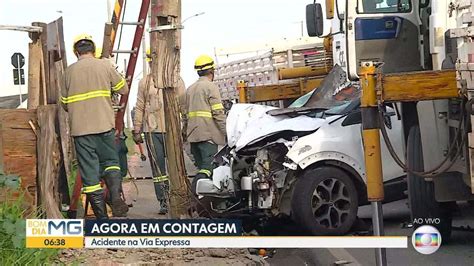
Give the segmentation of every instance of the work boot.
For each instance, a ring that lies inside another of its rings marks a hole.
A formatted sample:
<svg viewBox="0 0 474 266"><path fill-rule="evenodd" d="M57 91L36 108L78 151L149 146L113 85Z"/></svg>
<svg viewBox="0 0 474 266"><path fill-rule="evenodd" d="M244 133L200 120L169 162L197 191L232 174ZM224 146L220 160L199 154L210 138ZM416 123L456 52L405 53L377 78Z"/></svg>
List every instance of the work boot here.
<svg viewBox="0 0 474 266"><path fill-rule="evenodd" d="M110 190L107 190L107 195L106 193L105 201L108 206L112 207L111 197L110 194ZM124 182L121 182L120 185L120 194L122 198L123 200L124 198L123 188L122 183ZM131 207L128 203L127 205L130 207Z"/></svg>
<svg viewBox="0 0 474 266"><path fill-rule="evenodd" d="M126 217L129 209L127 204L123 200L121 196L121 184L122 180L121 179L120 172L116 171L108 172L104 178L109 194L110 201L111 203L112 213L114 217Z"/></svg>
<svg viewBox="0 0 474 266"><path fill-rule="evenodd" d="M103 196L103 190L93 192L89 193L86 194L86 198L89 202L93 210L96 219L108 219L105 202Z"/></svg>
<svg viewBox="0 0 474 266"><path fill-rule="evenodd" d="M168 195L169 185L168 181L163 181L161 182L154 182L155 195L160 205L160 207L159 214L162 215L168 213L168 208L167 201Z"/></svg>

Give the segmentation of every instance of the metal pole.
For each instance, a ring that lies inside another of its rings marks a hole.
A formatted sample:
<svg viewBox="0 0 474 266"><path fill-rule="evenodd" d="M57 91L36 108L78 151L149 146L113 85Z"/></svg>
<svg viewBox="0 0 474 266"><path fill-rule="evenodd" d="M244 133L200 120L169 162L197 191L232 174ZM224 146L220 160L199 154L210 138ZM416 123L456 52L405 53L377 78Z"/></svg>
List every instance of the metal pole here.
<svg viewBox="0 0 474 266"><path fill-rule="evenodd" d="M106 21L111 22L112 18L113 10L111 0L106 0L107 2L107 14L108 20Z"/></svg>
<svg viewBox="0 0 474 266"><path fill-rule="evenodd" d="M147 60L146 49L147 51L146 42L146 38L145 33L144 33L142 37L142 49L143 67L142 73L143 75L143 80L147 75L148 71L147 66ZM145 32L146 32L147 25L143 25L145 26Z"/></svg>
<svg viewBox="0 0 474 266"><path fill-rule="evenodd" d="M23 102L22 95L21 80L21 74L20 69L18 69L19 71L20 80L18 81L20 81L19 84L19 88L20 96L19 94L20 102L20 107Z"/></svg>
<svg viewBox="0 0 474 266"><path fill-rule="evenodd" d="M361 105L362 117L363 139L367 184L368 201L372 202L373 211L372 216L374 236L383 236L383 217L382 202L384 198L382 165L380 141L380 124L376 93L376 69L372 62L362 63L359 76L361 77L362 90ZM387 265L386 252L384 248L376 248L376 265L381 266Z"/></svg>
<svg viewBox="0 0 474 266"><path fill-rule="evenodd" d="M21 74L21 68L18 68L19 85L19 89L20 95L19 94L20 102L20 108L23 101L22 96L21 81L22 81ZM18 55L17 60L18 67L20 67L20 55L19 57Z"/></svg>
<svg viewBox="0 0 474 266"><path fill-rule="evenodd" d="M246 103L247 101L246 86L247 88L245 81L241 80L239 82L238 80L237 86L239 94L239 103Z"/></svg>
<svg viewBox="0 0 474 266"><path fill-rule="evenodd" d="M143 66L143 78L147 78L146 77L148 74L148 65L149 63L145 60L147 59L146 50L146 33L144 33L143 36L142 44L143 46L143 61L144 59ZM148 23L145 25L145 32L149 32L146 29L146 28L150 29L151 27L151 7L150 9L149 7L147 16L148 18ZM151 46L149 46L150 52L151 54ZM150 45L150 42L149 43Z"/></svg>
<svg viewBox="0 0 474 266"><path fill-rule="evenodd" d="M129 128L131 127L130 114L129 110L129 106L127 103L125 110L126 122L127 122L125 127L123 128ZM127 68L127 59L124 59L124 70L128 69Z"/></svg>
<svg viewBox="0 0 474 266"><path fill-rule="evenodd" d="M375 201L377 202L372 202L372 208L373 210L372 219L374 235L379 236L383 236L384 234L383 221L383 215L382 202L380 201ZM375 254L376 252L376 265L387 265L386 254L386 250L381 248L377 248Z"/></svg>

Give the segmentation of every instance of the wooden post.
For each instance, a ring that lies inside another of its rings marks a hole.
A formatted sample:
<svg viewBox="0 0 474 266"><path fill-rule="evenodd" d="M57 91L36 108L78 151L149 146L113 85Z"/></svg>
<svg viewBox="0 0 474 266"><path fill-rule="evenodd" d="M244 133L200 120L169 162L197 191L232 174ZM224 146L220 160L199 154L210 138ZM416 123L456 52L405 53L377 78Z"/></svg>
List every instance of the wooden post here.
<svg viewBox="0 0 474 266"><path fill-rule="evenodd" d="M29 44L29 57L28 55L29 60L28 65L28 96L27 109L35 109L39 106L40 98L40 93L41 83L40 79L41 67L42 54L41 49L41 42L37 40Z"/></svg>
<svg viewBox="0 0 474 266"><path fill-rule="evenodd" d="M42 50L41 53L41 58L42 56L40 67L40 73L38 74L40 78L40 84L39 105L46 105L48 96L46 90L47 90L47 86L50 87L49 81L50 75L49 67L50 63L48 49L48 41L49 37L48 30L48 24L40 22L33 22L32 25L35 26L42 27L42 32L39 36L40 41ZM51 102L54 103L56 102Z"/></svg>
<svg viewBox="0 0 474 266"><path fill-rule="evenodd" d="M59 210L60 204L58 189L59 189L58 185L60 165L60 148L56 132L57 106L55 105L47 105L45 106L39 106L37 110L39 130L39 134L37 143L38 157L38 179L41 196L42 206L47 218L54 219L64 218Z"/></svg>
<svg viewBox="0 0 474 266"><path fill-rule="evenodd" d="M111 36L113 31L113 24L109 22L105 24L104 31L103 44L102 49L101 58L108 58L111 56L113 45L112 41L113 41Z"/></svg>
<svg viewBox="0 0 474 266"><path fill-rule="evenodd" d="M186 173L183 154L183 145L181 133L180 115L177 97L177 88L180 77L180 53L181 41L179 29L169 29L171 30L153 31L151 35L152 67L151 72L153 76L154 82L163 92L165 114L166 134L166 141L165 139L168 167L168 174L170 178L170 216L173 218L184 218L189 216L187 211L190 206L189 183ZM151 27L170 26L179 26L181 23L181 0L151 0Z"/></svg>
<svg viewBox="0 0 474 266"><path fill-rule="evenodd" d="M42 49L41 42L39 38L35 38L32 43L29 43L29 53L28 60L29 58L28 67L28 98L27 109L35 109L39 106L40 102L40 98L41 78L40 79L41 71L41 61L43 60L42 53Z"/></svg>

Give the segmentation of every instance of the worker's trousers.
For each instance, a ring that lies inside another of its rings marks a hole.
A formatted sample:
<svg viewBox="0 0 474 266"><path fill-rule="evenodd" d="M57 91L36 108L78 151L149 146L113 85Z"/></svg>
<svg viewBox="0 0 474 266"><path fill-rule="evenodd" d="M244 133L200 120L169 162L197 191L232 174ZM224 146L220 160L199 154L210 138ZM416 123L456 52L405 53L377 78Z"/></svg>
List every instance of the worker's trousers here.
<svg viewBox="0 0 474 266"><path fill-rule="evenodd" d="M119 161L119 165L121 170L121 174L122 178L126 177L128 172L128 157L127 159L128 149L126 143L127 136L123 133L120 137L118 142L116 142L116 148L118 155Z"/></svg>
<svg viewBox="0 0 474 266"><path fill-rule="evenodd" d="M98 191L102 189L100 183L100 178L114 173L112 172L120 172L120 169L118 155L115 145L115 131L113 128L112 130L102 133L74 137L75 149L83 184L83 193L90 193Z"/></svg>
<svg viewBox="0 0 474 266"><path fill-rule="evenodd" d="M198 174L205 174L209 179L212 175L213 166L212 164L214 156L218 150L218 145L207 141L202 142L198 142L190 143L191 147L191 152L194 158L194 162L195 166L199 169Z"/></svg>
<svg viewBox="0 0 474 266"><path fill-rule="evenodd" d="M153 133L145 133L145 139L152 171L156 197L160 204L166 204L166 200L168 199L169 187L169 180L166 167L165 134L163 133L151 132Z"/></svg>

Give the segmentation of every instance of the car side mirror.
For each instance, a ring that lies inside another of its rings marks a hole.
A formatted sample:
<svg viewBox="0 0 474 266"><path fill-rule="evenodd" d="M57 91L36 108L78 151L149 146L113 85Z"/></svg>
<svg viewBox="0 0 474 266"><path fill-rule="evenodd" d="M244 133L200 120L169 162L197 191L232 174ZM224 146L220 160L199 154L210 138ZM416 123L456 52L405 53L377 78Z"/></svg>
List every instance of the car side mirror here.
<svg viewBox="0 0 474 266"><path fill-rule="evenodd" d="M306 6L306 23L308 35L311 37L320 37L323 35L324 25L324 19L321 4L316 3L314 4L310 4Z"/></svg>

